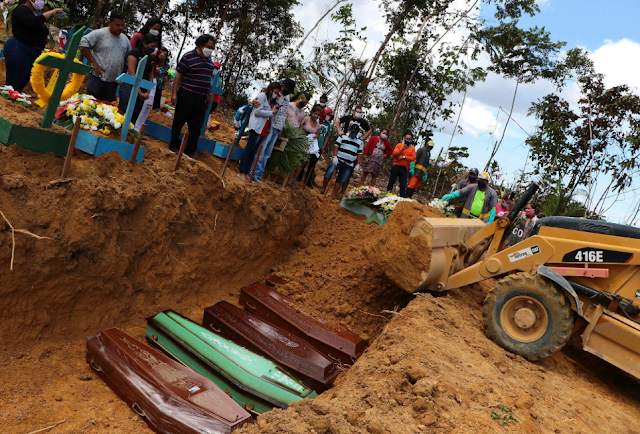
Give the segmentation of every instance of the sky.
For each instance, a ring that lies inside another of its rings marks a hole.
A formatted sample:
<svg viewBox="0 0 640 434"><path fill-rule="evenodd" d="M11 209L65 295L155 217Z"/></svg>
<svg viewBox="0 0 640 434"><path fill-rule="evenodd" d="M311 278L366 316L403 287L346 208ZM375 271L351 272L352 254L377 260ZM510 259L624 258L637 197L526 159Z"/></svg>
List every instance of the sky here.
<svg viewBox="0 0 640 434"><path fill-rule="evenodd" d="M632 29L637 29L637 18L640 14L640 1L618 0L607 2L588 0L538 0L541 12L533 17L524 17L519 21L522 27L545 27L550 33L552 39L567 42L565 49L577 47L588 50L595 64L597 72L605 74L605 83L608 87L626 83L637 93L640 86L640 34ZM515 82L490 73L485 81L468 90L460 121L464 133L453 136L452 146L468 147L470 156L462 163L469 167L484 168L494 141L498 140L508 116L501 109L508 112L512 101ZM527 85L520 85L511 122L507 129L505 138L496 158L507 179L513 179L525 166L527 151L524 141L535 130L536 119L526 115L531 103L554 91L553 86L545 81ZM366 27L367 43L353 47L359 53L364 49L365 57L372 57L385 35L387 28L378 0L352 0L357 27ZM320 16L333 1L323 0L300 0L300 4L294 11L306 33L316 22ZM607 220L623 224L640 197L636 191L627 194L608 211ZM301 50L303 54L308 54L315 41L329 39L336 34L337 26L327 18L312 34ZM452 132L457 116L457 112L451 123L442 123L434 135L435 155L442 149L446 149L452 139ZM578 100L579 92L575 84L570 84L561 95L572 104ZM482 17L492 17L491 10L484 9L479 12ZM452 95L452 101L459 104L462 100L462 95ZM640 187L639 180L629 190ZM480 59L480 63L486 63L486 59Z"/></svg>

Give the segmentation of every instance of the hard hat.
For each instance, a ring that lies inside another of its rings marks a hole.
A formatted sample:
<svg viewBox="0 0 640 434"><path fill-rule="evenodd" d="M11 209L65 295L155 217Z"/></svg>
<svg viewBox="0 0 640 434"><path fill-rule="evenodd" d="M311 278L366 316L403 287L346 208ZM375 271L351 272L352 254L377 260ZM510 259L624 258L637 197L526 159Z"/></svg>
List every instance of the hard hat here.
<svg viewBox="0 0 640 434"><path fill-rule="evenodd" d="M433 149L434 145L433 141L429 140L427 144L427 147L431 149L432 147Z"/></svg>
<svg viewBox="0 0 640 434"><path fill-rule="evenodd" d="M483 171L484 172L480 172L478 176L478 180L489 180L489 175L488 173Z"/></svg>
<svg viewBox="0 0 640 434"><path fill-rule="evenodd" d="M469 173L472 174L476 175L477 176L479 172L477 168L471 168L470 170L469 168Z"/></svg>

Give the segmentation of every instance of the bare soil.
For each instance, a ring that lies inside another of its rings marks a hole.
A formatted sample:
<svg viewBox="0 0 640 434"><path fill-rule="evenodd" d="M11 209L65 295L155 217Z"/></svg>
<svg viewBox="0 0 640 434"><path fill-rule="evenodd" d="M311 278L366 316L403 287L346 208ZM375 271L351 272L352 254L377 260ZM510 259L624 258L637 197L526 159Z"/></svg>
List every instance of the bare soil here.
<svg viewBox="0 0 640 434"><path fill-rule="evenodd" d="M0 209L13 226L49 239L38 239L16 232L14 270L10 271L13 241L9 224L0 220L0 382L0 433L28 433L65 420L50 433L146 433L151 431L91 370L84 359L84 338L106 327L118 327L143 340L146 317L171 307L199 322L203 308L223 299L237 304L240 287L276 272L292 281L281 290L310 312L351 329L372 344L365 354L322 396L262 415L255 426L243 429L241 433L551 433L637 433L640 414L638 382L605 362L571 347L542 362L532 363L501 349L485 337L482 322L482 301L494 283L490 280L437 297L426 294L410 295L385 277L384 267L396 267L412 276L428 268L429 245L415 244L406 238L417 216L436 217L437 211L413 204L401 204L385 227L363 224L365 218L351 213L308 189L242 183L236 177L233 165L221 181L222 160L203 153L194 164L184 160L178 172L171 171L175 157L168 153L166 144L151 139L142 165L131 166L114 153L94 158L77 152L70 167L74 181L54 189L45 186L58 177L64 159L0 145ZM391 249L407 249L406 263L393 263Z"/></svg>

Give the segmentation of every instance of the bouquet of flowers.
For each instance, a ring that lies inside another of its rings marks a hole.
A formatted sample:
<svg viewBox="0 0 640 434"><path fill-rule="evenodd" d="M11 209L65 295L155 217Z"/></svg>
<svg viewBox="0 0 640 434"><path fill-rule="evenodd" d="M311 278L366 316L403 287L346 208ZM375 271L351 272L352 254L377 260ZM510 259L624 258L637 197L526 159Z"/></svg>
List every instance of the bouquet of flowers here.
<svg viewBox="0 0 640 434"><path fill-rule="evenodd" d="M450 205L449 204L449 203L440 199L436 198L431 201L428 205L429 206L433 208L438 210L444 214L445 214L454 210L454 206Z"/></svg>
<svg viewBox="0 0 640 434"><path fill-rule="evenodd" d="M372 204L378 200L383 193L382 191L374 187L368 186L362 186L353 189L348 193L346 199L347 203L354 204L363 204L367 203Z"/></svg>
<svg viewBox="0 0 640 434"><path fill-rule="evenodd" d="M2 86L0 89L0 95L5 98L15 103L25 106L26 107L32 103L27 99L31 97L26 94L15 91L12 86Z"/></svg>
<svg viewBox="0 0 640 434"><path fill-rule="evenodd" d="M61 102L57 115L64 114L67 118L68 125L63 124L64 127L72 126L78 117L81 119L81 126L84 130L93 131L98 131L108 136L114 130L120 129L125 118L118 110L115 106L110 103L96 100L93 96L76 94L68 100ZM134 125L130 122L129 129L133 129Z"/></svg>
<svg viewBox="0 0 640 434"><path fill-rule="evenodd" d="M378 206L385 218L385 221L389 217L392 211L394 210L398 203L405 201L412 201L412 199L404 198L398 196L394 193L390 192L385 193L380 195L378 199L374 204L374 205Z"/></svg>
<svg viewBox="0 0 640 434"><path fill-rule="evenodd" d="M0 2L0 12L6 11L17 3L17 0L2 0L4 1Z"/></svg>
<svg viewBox="0 0 640 434"><path fill-rule="evenodd" d="M212 121L209 125L207 129L207 130L211 132L216 131L220 129L220 123L217 121Z"/></svg>

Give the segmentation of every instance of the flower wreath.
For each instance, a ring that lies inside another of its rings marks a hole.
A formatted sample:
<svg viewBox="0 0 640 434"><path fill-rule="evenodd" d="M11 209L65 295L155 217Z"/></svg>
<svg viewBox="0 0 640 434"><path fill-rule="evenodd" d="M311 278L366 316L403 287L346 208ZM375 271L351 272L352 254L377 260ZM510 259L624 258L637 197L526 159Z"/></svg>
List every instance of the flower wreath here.
<svg viewBox="0 0 640 434"><path fill-rule="evenodd" d="M31 84L34 91L45 104L48 104L51 97L51 93L46 88L44 80L44 73L47 67L47 66L37 63L40 60L47 56L52 56L62 59L66 58L64 54L52 52L47 52L40 55L36 60L33 65L31 73ZM84 77L82 74L73 73L71 81L66 85L61 96L61 100L67 100L78 92L82 84ZM77 63L82 63L77 59L73 59Z"/></svg>

